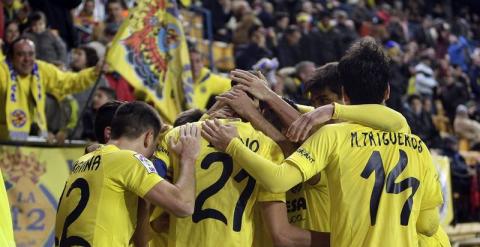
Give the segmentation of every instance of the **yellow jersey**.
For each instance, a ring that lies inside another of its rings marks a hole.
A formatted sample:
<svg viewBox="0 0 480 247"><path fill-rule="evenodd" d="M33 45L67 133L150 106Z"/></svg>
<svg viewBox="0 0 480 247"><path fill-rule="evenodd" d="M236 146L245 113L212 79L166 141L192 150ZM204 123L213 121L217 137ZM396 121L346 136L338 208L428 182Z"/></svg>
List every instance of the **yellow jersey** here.
<svg viewBox="0 0 480 247"><path fill-rule="evenodd" d="M328 191L327 180L325 172L322 170L320 180L318 183L312 185L308 181L297 185L291 189L286 194L286 199L288 218L289 222L303 229L322 232L330 232L330 197Z"/></svg>
<svg viewBox="0 0 480 247"><path fill-rule="evenodd" d="M55 239L56 245L65 246L128 246L136 225L138 197L142 197L158 183L163 180L157 173L152 163L142 155L128 150L121 150L113 145L107 145L79 158L74 164L59 202L55 228Z"/></svg>
<svg viewBox="0 0 480 247"><path fill-rule="evenodd" d="M419 247L451 247L451 245L448 236L442 226L439 226L438 230L437 231L433 236L429 237L426 236L421 234L418 234L419 242Z"/></svg>
<svg viewBox="0 0 480 247"><path fill-rule="evenodd" d="M358 246L381 246L387 244L391 246L418 246L418 240L416 230L416 222L420 211L434 208L442 204L442 195L437 172L431 160L430 154L424 143L414 135L398 132L385 132L372 129L361 125L350 123L338 123L324 126L302 144L285 162L298 168L305 181L323 170L326 171L331 202L330 219L331 236L330 241L332 246L350 246L354 243Z"/></svg>
<svg viewBox="0 0 480 247"><path fill-rule="evenodd" d="M217 96L227 91L231 88L231 80L225 77L220 76L213 73L207 68L202 68L199 78L194 82L193 87L193 95L194 103L195 107L202 110L206 110L208 104L212 97Z"/></svg>
<svg viewBox="0 0 480 247"><path fill-rule="evenodd" d="M11 215L9 202L2 173L0 169L0 227L0 246L4 246L8 247L15 246L14 236L13 232L12 219Z"/></svg>
<svg viewBox="0 0 480 247"><path fill-rule="evenodd" d="M284 194L273 194L263 191L253 178L237 164L233 162L231 157L227 154L219 151L202 138L200 153L196 162L196 196L194 213L191 217L183 218L170 217L169 246L181 247L186 246L214 246L218 245L227 246L252 246L254 230L254 204L259 201L269 201L284 200ZM251 124L238 121L232 121L228 122L236 127L241 139L246 146L263 157L276 163L280 163L284 157L281 149L276 143L261 132L254 129ZM179 161L175 156L171 156L165 141L156 156L172 167L174 180L179 176ZM165 140L171 137L177 138L180 130L176 127L173 131L169 132ZM201 125L201 121L195 124Z"/></svg>

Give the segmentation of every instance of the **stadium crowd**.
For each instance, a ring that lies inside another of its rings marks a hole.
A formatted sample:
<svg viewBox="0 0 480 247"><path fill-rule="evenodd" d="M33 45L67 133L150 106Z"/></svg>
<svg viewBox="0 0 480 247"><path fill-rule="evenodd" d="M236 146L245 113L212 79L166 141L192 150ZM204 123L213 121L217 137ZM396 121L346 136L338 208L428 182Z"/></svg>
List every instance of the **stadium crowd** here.
<svg viewBox="0 0 480 247"><path fill-rule="evenodd" d="M300 1L282 0L203 0L191 4L211 11L213 40L234 44L234 60L236 69L261 71L273 92L297 104L319 106L341 101L343 94L336 64L355 41L368 36L383 46L390 59L390 96L385 104L404 115L413 134L421 138L431 151L449 157L451 164L452 186L454 198L454 223L480 221L480 155L475 155L480 149L480 25L479 6L458 1L410 0L304 0ZM68 136L91 141L100 141L95 126L95 115L102 106L113 100L128 101L143 100L141 93L135 91L117 71L112 71L102 63L107 47L128 15L128 10L136 4L134 0L1 0L0 5L0 39L2 61L0 65L0 99L7 101L0 108L0 140L25 139L25 135L44 136L49 142L63 143ZM197 39L188 43L194 83L195 110L179 116L175 125L189 118L199 119L204 112L211 113L218 95L224 102L242 96L225 93L231 88L231 78L243 76L227 71L211 71L206 65L206 55L200 51ZM29 96L25 102L10 100L16 92L9 84L26 75L32 75L33 80L19 79L16 89ZM25 115L33 116L20 131L11 131L16 121L21 121ZM100 73L101 79L91 102L86 101ZM8 113L18 108L27 110L12 115ZM81 126L73 133L78 122ZM80 115L85 106L87 111Z"/></svg>

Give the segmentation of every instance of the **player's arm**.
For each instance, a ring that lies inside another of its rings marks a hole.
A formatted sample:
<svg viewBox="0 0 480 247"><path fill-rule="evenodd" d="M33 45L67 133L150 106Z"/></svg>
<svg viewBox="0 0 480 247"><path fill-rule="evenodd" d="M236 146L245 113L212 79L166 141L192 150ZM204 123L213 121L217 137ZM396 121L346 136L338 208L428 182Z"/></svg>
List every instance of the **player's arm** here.
<svg viewBox="0 0 480 247"><path fill-rule="evenodd" d="M238 89L234 89L221 95L217 97L218 102L222 102L227 105L231 107L234 111L244 119L251 123L254 128L261 131L266 135L276 142L281 148L285 156L291 154L296 148L279 130L263 117L263 116L255 106L252 99L243 91Z"/></svg>
<svg viewBox="0 0 480 247"><path fill-rule="evenodd" d="M321 106L310 112L304 114L291 124L286 135L292 141L298 142L306 139L310 135L312 130L330 120L331 119L336 119L354 122L375 129L386 131L410 133L410 129L406 120L403 115L385 106L377 104L355 105L344 105L335 103L332 104Z"/></svg>
<svg viewBox="0 0 480 247"><path fill-rule="evenodd" d="M195 173L194 166L199 150L199 144L200 130L194 124L188 124L180 127L180 134L178 142L174 143L172 139L169 140L170 144L170 150L174 151L179 156L180 162L180 174L176 183L172 184L165 180L161 181L157 184L145 195L145 199L151 202L157 206L162 207L167 211L179 217L186 217L191 215L194 209L195 191Z"/></svg>
<svg viewBox="0 0 480 247"><path fill-rule="evenodd" d="M290 124L301 116L300 112L299 112L291 106L272 90L268 87L268 83L260 72L258 76L246 71L237 69L231 72L231 76L232 80L239 83L236 87L255 96L258 99L263 101L268 104L273 111L278 115L285 126L289 126Z"/></svg>
<svg viewBox="0 0 480 247"><path fill-rule="evenodd" d="M272 202L261 202L262 212L262 216L273 242L274 246L279 247L300 246L329 246L329 238L330 234L328 233L315 232L302 229L289 223L288 220L287 209L285 203L278 201L274 201Z"/></svg>
<svg viewBox="0 0 480 247"><path fill-rule="evenodd" d="M274 193L278 193L285 192L297 184L312 177L325 168L325 164L329 164L332 157L331 153L336 143L331 141L327 135L324 139L319 136L315 136L318 138L311 138L306 142L292 155L279 165L274 163L251 151L244 145L243 145L234 126L222 125L217 121L207 121L202 126L202 136L220 150L225 151L262 185L266 189ZM305 150L318 150L318 156L314 158L311 153ZM323 132L317 132L320 136Z"/></svg>
<svg viewBox="0 0 480 247"><path fill-rule="evenodd" d="M148 246L148 242L149 240L148 236L149 228L148 226L149 222L149 211L150 206L148 202L140 198L138 199L137 216L137 224L134 233L132 237L131 242L133 242L134 246L139 247L144 246Z"/></svg>
<svg viewBox="0 0 480 247"><path fill-rule="evenodd" d="M416 226L417 232L429 237L433 236L437 231L439 226L440 218L439 213L439 209L437 208L431 208L433 209L424 210L420 211L420 213L417 220Z"/></svg>

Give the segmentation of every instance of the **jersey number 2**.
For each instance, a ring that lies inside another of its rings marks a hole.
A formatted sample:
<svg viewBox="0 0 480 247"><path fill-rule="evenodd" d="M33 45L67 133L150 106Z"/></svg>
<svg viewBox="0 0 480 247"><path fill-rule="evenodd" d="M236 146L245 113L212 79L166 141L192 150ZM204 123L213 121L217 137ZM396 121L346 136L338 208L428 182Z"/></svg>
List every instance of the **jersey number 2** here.
<svg viewBox="0 0 480 247"><path fill-rule="evenodd" d="M69 196L72 190L76 188L80 190L80 198L79 202L73 211L66 217L62 231L61 239L58 246L62 247L77 246L90 247L90 244L84 239L78 236L71 236L67 237L67 231L69 226L78 218L85 208L89 199L90 194L88 182L82 178L77 178L72 184L68 190L66 196L67 197ZM61 200L60 198L59 207L60 207ZM55 239L57 243L59 239ZM65 188L64 192L65 194L65 190L68 188ZM61 199L63 196L63 192L62 194Z"/></svg>
<svg viewBox="0 0 480 247"><path fill-rule="evenodd" d="M210 208L202 209L203 205L207 199L215 194L222 189L233 172L233 162L231 157L225 153L215 152L207 155L203 160L201 164L201 168L207 170L214 162L220 162L223 166L222 174L217 181L199 193L196 199L194 213L192 216L193 223L197 223L203 220L209 218L215 219L220 221L227 225L227 218L218 210ZM241 230L243 214L247 203L254 190L256 182L243 168L239 173L234 176L234 180L239 183L248 177L247 185L240 195L234 210L233 225L233 231L238 232Z"/></svg>
<svg viewBox="0 0 480 247"><path fill-rule="evenodd" d="M378 208L384 185L384 183L386 188L386 193L394 194L398 194L412 187L412 192L403 206L400 218L401 225L407 226L413 205L413 197L418 189L420 182L417 178L411 177L406 178L398 183L394 182L404 170L406 167L408 162L408 158L406 154L403 150L400 150L400 157L398 162L391 172L388 174L386 184L385 184L385 172L382 160L379 151L374 151L370 157L361 175L362 178L368 179L373 172L375 172L375 181L370 200L370 211L371 225L374 226L376 222Z"/></svg>

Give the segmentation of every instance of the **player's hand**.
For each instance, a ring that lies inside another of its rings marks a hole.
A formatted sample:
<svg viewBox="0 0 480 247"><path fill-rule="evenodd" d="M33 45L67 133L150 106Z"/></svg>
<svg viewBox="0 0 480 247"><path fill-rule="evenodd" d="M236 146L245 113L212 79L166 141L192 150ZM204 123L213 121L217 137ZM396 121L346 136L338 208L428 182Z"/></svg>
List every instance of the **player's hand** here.
<svg viewBox="0 0 480 247"><path fill-rule="evenodd" d="M309 135L311 130L328 121L332 118L334 107L330 104L318 108L308 113L304 114L299 118L292 123L287 131L286 136L289 140L293 142L297 142L304 141Z"/></svg>
<svg viewBox="0 0 480 247"><path fill-rule="evenodd" d="M219 120L208 120L202 124L202 136L214 146L221 151L225 151L233 138L238 137L238 132L235 126L227 125L222 125Z"/></svg>
<svg viewBox="0 0 480 247"><path fill-rule="evenodd" d="M248 92L260 100L267 101L271 97L277 95L269 88L268 84L269 85L264 76L259 73L259 76L253 74L247 71L237 69L232 71L230 75L233 81L240 83L236 87L246 92Z"/></svg>
<svg viewBox="0 0 480 247"><path fill-rule="evenodd" d="M187 124L180 127L180 134L177 142L175 143L171 137L169 140L169 144L171 150L182 158L196 159L199 153L200 147L200 132L199 128L195 125L188 122Z"/></svg>
<svg viewBox="0 0 480 247"><path fill-rule="evenodd" d="M244 91L237 88L234 89L229 91L221 95L216 97L217 101L223 102L229 106L239 115L243 118L248 120L249 116L252 112L257 111L257 107L255 105L253 101Z"/></svg>

